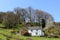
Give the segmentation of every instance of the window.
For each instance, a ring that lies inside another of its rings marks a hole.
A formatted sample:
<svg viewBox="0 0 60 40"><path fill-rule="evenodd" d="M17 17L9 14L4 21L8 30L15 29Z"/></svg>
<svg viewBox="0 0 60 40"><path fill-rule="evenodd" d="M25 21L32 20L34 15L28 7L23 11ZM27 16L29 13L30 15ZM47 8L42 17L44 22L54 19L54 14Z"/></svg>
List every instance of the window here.
<svg viewBox="0 0 60 40"><path fill-rule="evenodd" d="M31 33L33 31L31 28Z"/></svg>
<svg viewBox="0 0 60 40"><path fill-rule="evenodd" d="M36 32L36 36L38 33L39 32Z"/></svg>
<svg viewBox="0 0 60 40"><path fill-rule="evenodd" d="M36 36L38 33L38 29L36 29Z"/></svg>
<svg viewBox="0 0 60 40"><path fill-rule="evenodd" d="M38 29L35 30L38 31Z"/></svg>

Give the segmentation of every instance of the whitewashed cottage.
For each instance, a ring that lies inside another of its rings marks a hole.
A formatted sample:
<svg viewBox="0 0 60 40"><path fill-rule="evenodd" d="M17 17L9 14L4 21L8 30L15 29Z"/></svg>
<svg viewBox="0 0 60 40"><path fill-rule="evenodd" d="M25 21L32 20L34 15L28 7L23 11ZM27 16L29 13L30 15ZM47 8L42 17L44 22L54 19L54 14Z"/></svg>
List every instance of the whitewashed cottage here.
<svg viewBox="0 0 60 40"><path fill-rule="evenodd" d="M28 27L28 32L29 32L31 36L44 36L44 33L42 29L40 28L42 27L36 27L38 26L34 27Z"/></svg>

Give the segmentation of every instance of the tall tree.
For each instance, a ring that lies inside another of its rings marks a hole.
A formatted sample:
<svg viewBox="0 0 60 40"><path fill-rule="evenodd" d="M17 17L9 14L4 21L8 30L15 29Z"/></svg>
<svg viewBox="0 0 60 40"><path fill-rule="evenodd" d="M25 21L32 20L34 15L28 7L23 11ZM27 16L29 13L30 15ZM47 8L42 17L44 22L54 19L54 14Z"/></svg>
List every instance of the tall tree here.
<svg viewBox="0 0 60 40"><path fill-rule="evenodd" d="M0 22L1 24L3 20L3 16L4 17L6 13L4 12L0 12Z"/></svg>
<svg viewBox="0 0 60 40"><path fill-rule="evenodd" d="M18 24L21 24L19 23L25 22L25 20L27 12L25 9L17 7L17 8L14 9L15 12L18 17Z"/></svg>
<svg viewBox="0 0 60 40"><path fill-rule="evenodd" d="M11 28L17 25L17 19L16 15L12 12L7 12L3 19L3 22L2 22L7 28Z"/></svg>
<svg viewBox="0 0 60 40"><path fill-rule="evenodd" d="M41 23L43 16L43 12L38 10L36 10L36 15L38 19L37 21L39 22L39 25L41 25Z"/></svg>
<svg viewBox="0 0 60 40"><path fill-rule="evenodd" d="M31 7L28 7L28 12L27 10L28 14L27 14L30 21L31 22L32 22L32 18L33 10Z"/></svg>

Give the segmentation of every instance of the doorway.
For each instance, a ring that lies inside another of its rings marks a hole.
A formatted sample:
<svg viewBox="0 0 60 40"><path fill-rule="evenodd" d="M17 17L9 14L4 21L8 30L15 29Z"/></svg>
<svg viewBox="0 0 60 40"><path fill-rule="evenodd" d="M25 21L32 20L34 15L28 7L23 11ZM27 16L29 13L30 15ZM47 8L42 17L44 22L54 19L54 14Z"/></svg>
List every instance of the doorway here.
<svg viewBox="0 0 60 40"><path fill-rule="evenodd" d="M45 19L42 19L42 28L45 28L46 24Z"/></svg>

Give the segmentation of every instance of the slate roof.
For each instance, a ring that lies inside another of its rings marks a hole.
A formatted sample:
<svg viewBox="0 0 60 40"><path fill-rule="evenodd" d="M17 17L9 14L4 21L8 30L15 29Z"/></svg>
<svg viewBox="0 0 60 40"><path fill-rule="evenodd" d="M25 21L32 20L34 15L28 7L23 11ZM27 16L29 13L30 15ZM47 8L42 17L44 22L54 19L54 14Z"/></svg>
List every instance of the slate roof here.
<svg viewBox="0 0 60 40"><path fill-rule="evenodd" d="M31 30L32 28L33 30L36 29L41 29L41 27L37 26L33 26L35 27L29 27L27 28Z"/></svg>

